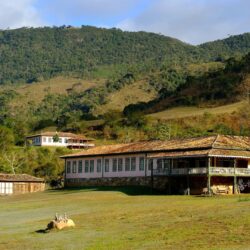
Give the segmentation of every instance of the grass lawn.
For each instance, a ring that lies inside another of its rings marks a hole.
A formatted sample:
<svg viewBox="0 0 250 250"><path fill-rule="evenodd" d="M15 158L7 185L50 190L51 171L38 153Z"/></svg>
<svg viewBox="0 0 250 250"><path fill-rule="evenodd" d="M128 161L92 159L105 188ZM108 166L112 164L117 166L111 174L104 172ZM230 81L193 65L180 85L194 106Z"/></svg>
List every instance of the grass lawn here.
<svg viewBox="0 0 250 250"><path fill-rule="evenodd" d="M150 195L146 193L137 194L131 189L119 188L121 189L88 189L48 191L42 193L19 195L8 197L0 197L0 249L102 249L224 249L250 249L250 195L209 197ZM37 234L37 230L45 228L49 220L53 218L56 212L62 214L66 212L76 222L76 228Z"/></svg>

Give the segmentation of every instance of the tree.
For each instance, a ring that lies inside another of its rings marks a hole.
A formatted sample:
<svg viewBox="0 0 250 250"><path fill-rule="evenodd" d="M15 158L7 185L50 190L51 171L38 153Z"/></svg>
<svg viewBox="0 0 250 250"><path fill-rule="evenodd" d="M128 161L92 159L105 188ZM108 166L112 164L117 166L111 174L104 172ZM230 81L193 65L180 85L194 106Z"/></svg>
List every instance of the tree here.
<svg viewBox="0 0 250 250"><path fill-rule="evenodd" d="M12 145L13 147L14 141L14 136L12 130L4 126L0 126L0 150L3 152L7 151Z"/></svg>

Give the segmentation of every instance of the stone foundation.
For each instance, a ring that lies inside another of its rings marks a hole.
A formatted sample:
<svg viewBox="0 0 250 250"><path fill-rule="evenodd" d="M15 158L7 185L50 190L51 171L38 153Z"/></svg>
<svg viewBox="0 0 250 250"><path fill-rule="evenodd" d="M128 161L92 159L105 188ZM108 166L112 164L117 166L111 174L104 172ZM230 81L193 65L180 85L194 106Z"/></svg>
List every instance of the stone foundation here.
<svg viewBox="0 0 250 250"><path fill-rule="evenodd" d="M150 187L152 186L152 182L151 177L115 177L109 178L106 177L102 178L89 178L91 179L82 178L66 179L65 182L65 187L84 187L103 186L146 186ZM168 181L168 177L162 176L158 176L160 177L154 177L153 180L153 188L159 190L163 191L167 190Z"/></svg>

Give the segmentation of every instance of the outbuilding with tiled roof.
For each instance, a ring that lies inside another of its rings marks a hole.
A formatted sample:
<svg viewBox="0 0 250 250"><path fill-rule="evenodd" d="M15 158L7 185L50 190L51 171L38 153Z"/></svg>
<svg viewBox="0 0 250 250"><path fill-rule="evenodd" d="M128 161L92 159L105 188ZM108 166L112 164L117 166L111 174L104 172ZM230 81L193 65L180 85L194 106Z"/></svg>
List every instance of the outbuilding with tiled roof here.
<svg viewBox="0 0 250 250"><path fill-rule="evenodd" d="M25 193L43 191L45 190L45 183L44 179L33 176L26 174L10 174L0 173L0 195L22 194Z"/></svg>

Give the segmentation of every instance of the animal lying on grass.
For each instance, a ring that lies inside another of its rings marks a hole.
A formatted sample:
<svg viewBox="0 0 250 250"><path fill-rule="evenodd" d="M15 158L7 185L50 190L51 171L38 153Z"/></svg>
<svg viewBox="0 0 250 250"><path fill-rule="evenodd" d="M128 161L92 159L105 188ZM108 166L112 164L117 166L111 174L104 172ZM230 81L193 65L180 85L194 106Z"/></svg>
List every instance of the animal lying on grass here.
<svg viewBox="0 0 250 250"><path fill-rule="evenodd" d="M49 222L46 229L44 229L36 231L36 232L41 233L46 233L53 229L57 229L60 230L66 228L70 228L75 227L75 224L73 220L68 218L65 213L64 217L60 215L59 217L56 213L55 219Z"/></svg>

